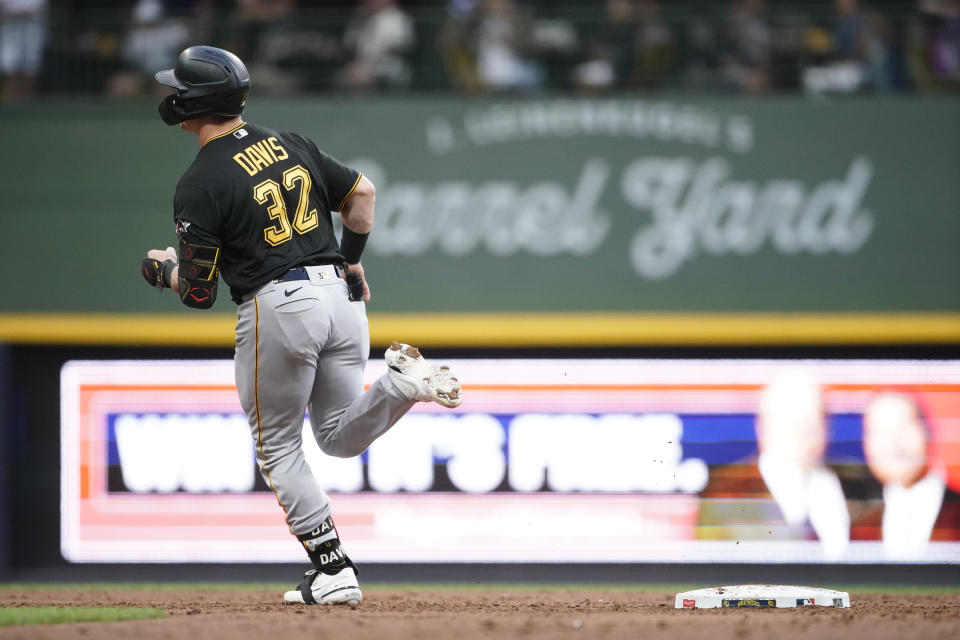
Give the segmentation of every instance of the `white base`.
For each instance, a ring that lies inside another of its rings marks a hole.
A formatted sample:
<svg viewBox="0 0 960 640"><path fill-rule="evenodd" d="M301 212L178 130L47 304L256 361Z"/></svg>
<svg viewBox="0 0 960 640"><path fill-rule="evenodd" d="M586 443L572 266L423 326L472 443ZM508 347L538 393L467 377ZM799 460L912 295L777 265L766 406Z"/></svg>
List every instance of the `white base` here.
<svg viewBox="0 0 960 640"><path fill-rule="evenodd" d="M675 608L793 608L803 606L824 606L850 608L849 593L812 587L775 585L737 585L702 589L678 593L675 600Z"/></svg>

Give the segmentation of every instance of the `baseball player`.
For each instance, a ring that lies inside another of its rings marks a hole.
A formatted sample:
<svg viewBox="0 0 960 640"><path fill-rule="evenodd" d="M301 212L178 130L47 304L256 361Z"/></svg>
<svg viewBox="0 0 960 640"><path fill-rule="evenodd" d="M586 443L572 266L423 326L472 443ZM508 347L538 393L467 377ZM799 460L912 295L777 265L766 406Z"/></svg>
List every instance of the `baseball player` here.
<svg viewBox="0 0 960 640"><path fill-rule="evenodd" d="M198 136L201 150L176 187L173 216L179 247L149 251L140 268L149 285L173 289L187 306L205 310L216 301L219 275L229 286L232 299L238 306L234 371L241 403L248 416L260 471L276 495L292 534L302 543L313 565L297 589L284 593L285 603L359 604L362 599L356 567L343 550L331 517L330 500L316 482L300 448L305 409L309 409L313 433L322 452L341 457L357 456L419 401L432 401L451 408L461 404L461 387L448 368L427 363L416 348L394 342L386 352L387 372L364 393L362 379L370 346L364 302L371 298L360 259L374 218L374 187L368 179L320 150L308 138L244 122L241 118L251 81L242 60L226 50L196 45L181 52L174 68L156 73L157 81L176 90L159 104L162 120ZM337 211L343 220L342 239L337 243L330 212Z"/></svg>

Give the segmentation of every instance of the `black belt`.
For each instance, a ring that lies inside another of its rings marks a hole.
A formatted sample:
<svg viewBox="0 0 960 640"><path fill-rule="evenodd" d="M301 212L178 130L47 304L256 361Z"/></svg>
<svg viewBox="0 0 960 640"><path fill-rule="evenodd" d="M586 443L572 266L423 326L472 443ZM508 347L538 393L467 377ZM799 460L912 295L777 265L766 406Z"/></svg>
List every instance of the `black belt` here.
<svg viewBox="0 0 960 640"><path fill-rule="evenodd" d="M309 280L309 275L304 267L294 267L276 279L276 282L285 282L303 280ZM343 271L340 265L333 264L337 277L343 277ZM319 267L324 265L315 265Z"/></svg>
<svg viewBox="0 0 960 640"><path fill-rule="evenodd" d="M278 282L285 282L299 280L308 280L309 276L304 267L297 267L289 270L278 278L275 280Z"/></svg>

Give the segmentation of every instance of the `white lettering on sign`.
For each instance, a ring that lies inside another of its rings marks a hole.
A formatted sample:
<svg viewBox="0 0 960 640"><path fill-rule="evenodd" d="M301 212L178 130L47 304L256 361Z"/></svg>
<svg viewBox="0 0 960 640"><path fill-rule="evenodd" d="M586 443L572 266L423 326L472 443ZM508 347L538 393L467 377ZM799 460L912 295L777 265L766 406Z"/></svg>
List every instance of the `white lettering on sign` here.
<svg viewBox="0 0 960 640"><path fill-rule="evenodd" d="M724 114L715 110L694 105L662 102L601 100L554 100L492 105L467 111L464 116L462 134L447 120L436 116L425 124L427 148L437 155L455 151L457 135L461 134L471 144L478 147L542 138L569 138L581 136L603 136L621 138L650 139L713 147L724 145L731 150L742 153L749 150L753 145L752 123L742 116Z"/></svg>
<svg viewBox="0 0 960 640"><path fill-rule="evenodd" d="M610 166L605 160L593 158L587 161L572 189L560 182L538 181L525 187L513 181L496 181L475 185L465 181L444 182L432 187L416 182L398 182L386 184L384 169L372 160L356 160L350 164L359 168L378 188L377 213L378 233L371 235L369 243L373 251L380 255L424 255L435 246L448 255L461 256L482 248L496 256L512 255L521 251L540 256L550 256L563 254L588 255L596 251L608 235L611 224L610 216L599 207L599 201L610 178Z"/></svg>
<svg viewBox="0 0 960 640"><path fill-rule="evenodd" d="M863 246L875 226L872 214L861 205L873 173L872 164L865 158L854 158L844 179L827 181L809 188L797 180L775 179L765 183L732 180L730 164L723 158L712 158L698 165L689 159L661 158L638 159L627 166L621 176L623 199L637 210L650 212L651 223L634 234L630 257L636 273L648 279L662 279L672 275L701 250L710 255L752 255L768 243L781 254L790 255L804 252L816 255L830 253L851 254Z"/></svg>
<svg viewBox="0 0 960 640"><path fill-rule="evenodd" d="M768 245L782 255L853 254L863 247L874 229L874 215L862 205L875 169L866 157L854 157L844 177L811 185L796 179L776 178L764 181L734 179L730 162L721 156L705 159L644 157L628 163L617 180L608 160L588 157L576 179L569 185L555 180L539 180L525 185L509 179L484 182L453 181L430 184L414 181L387 182L384 168L373 160L361 159L349 163L361 169L377 186L378 233L371 236L369 247L379 256L423 256L438 249L449 256L461 256L482 250L499 257L525 253L536 256L588 256L598 252L611 233L612 217L600 204L611 185L619 184L620 195L628 208L643 214L630 244L629 262L638 276L648 280L667 279L698 256L754 255Z"/></svg>
<svg viewBox="0 0 960 640"><path fill-rule="evenodd" d="M503 448L506 440L504 431L498 419L486 414L468 414L459 418L442 415L429 417L438 443L435 450L439 458L446 459L446 471L453 485L461 491L469 493L485 493L496 489L504 479L507 461Z"/></svg>
<svg viewBox="0 0 960 640"><path fill-rule="evenodd" d="M675 414L634 415L522 414L511 420L506 431L495 416L479 413L460 415L410 414L373 444L367 453L367 472L370 488L379 492L427 492L435 486L435 465L443 464L454 489L469 494L495 491L506 479L508 488L525 492L547 489L560 492L698 492L706 486L707 468L702 459L682 459L682 423ZM116 420L117 441L124 484L132 492L186 492L249 491L253 489L253 446L245 416L175 415L121 415ZM361 457L345 459L326 456L316 445L308 421L303 430L303 452L321 487L327 490L356 493L365 487Z"/></svg>
<svg viewBox="0 0 960 640"><path fill-rule="evenodd" d="M188 492L245 492L253 489L255 467L253 463L252 441L246 417L242 415L225 415L210 414L194 415L138 415L122 414L115 419L116 441L123 481L126 487L132 492L173 492L181 489Z"/></svg>
<svg viewBox="0 0 960 640"><path fill-rule="evenodd" d="M682 423L676 415L604 415L600 416L528 414L517 416L510 425L510 459L509 482L511 488L520 491L537 491L545 486L553 491L650 492L699 492L706 486L708 471L705 463L698 459L682 460Z"/></svg>
<svg viewBox="0 0 960 640"><path fill-rule="evenodd" d="M368 476L372 490L387 492L405 491L427 491L434 485L434 458L445 460L447 473L451 482L458 490L469 493L484 493L494 490L502 481L506 471L506 460L503 450L504 432L499 420L487 414L468 414L460 417L439 415L409 414L393 429L372 444L368 456Z"/></svg>

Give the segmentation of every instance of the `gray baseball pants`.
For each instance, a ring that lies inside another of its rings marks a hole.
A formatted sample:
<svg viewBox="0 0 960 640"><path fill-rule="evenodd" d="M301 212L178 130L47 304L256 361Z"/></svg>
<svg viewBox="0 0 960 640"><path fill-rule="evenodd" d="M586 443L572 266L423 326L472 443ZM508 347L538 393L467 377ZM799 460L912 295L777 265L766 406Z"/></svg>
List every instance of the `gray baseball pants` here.
<svg viewBox="0 0 960 640"><path fill-rule="evenodd" d="M239 304L236 332L235 374L241 405L248 416L261 474L275 493L293 535L302 535L316 528L330 515L330 500L313 475L300 447L305 409L309 409L312 430L321 451L336 457L356 457L392 426L416 403L399 392L386 373L363 393L363 375L369 351L369 335L364 302L349 302L346 282L336 275L333 265L306 267L310 279L268 283Z"/></svg>

